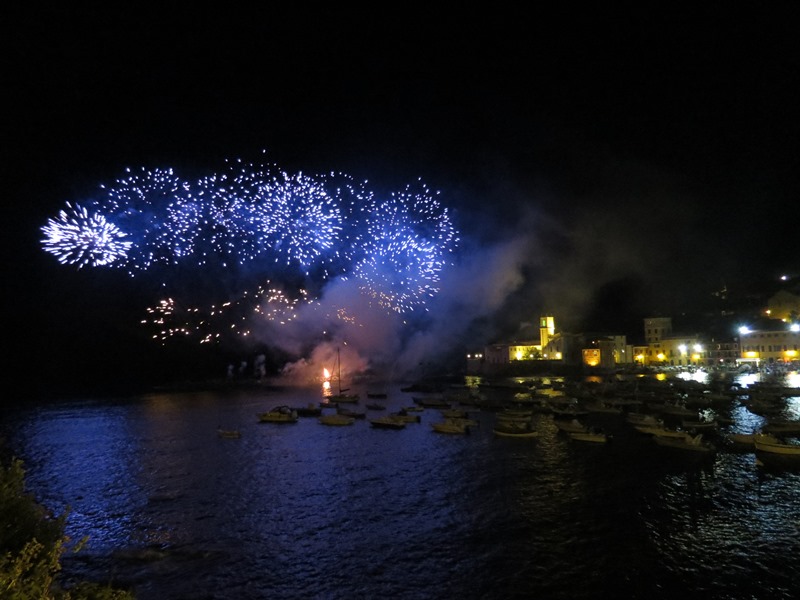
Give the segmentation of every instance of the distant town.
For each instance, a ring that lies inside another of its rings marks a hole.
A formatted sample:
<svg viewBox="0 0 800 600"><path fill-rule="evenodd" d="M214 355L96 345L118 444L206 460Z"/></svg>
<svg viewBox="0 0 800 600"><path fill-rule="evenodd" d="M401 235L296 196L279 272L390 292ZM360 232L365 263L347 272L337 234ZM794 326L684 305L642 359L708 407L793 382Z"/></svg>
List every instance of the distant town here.
<svg viewBox="0 0 800 600"><path fill-rule="evenodd" d="M559 331L555 314L543 314L538 320L538 339L520 339L499 341L467 354L467 374L520 374L531 371L585 368L605 371L662 368L701 368L743 371L770 370L786 371L800 369L800 277L782 276L777 284L759 294L748 296L748 302L729 303L725 289L717 293L719 301L715 310L707 311L702 319L693 319L695 331L679 331L673 328L673 318L667 315L643 318L641 339L629 340L627 335L612 332L596 333Z"/></svg>

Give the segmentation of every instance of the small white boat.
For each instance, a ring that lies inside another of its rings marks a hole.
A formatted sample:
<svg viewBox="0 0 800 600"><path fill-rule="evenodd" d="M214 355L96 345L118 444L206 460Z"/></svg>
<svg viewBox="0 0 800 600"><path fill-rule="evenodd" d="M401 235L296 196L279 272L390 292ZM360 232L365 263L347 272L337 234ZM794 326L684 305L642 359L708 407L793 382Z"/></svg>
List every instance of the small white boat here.
<svg viewBox="0 0 800 600"><path fill-rule="evenodd" d="M794 444L788 443L770 434L756 434L753 439L756 452L769 453L767 454L779 455L783 457L796 457L800 460L800 444Z"/></svg>
<svg viewBox="0 0 800 600"><path fill-rule="evenodd" d="M662 426L657 426L635 425L634 428L641 433L659 437L672 437L681 439L687 436L687 432L679 430L668 429Z"/></svg>
<svg viewBox="0 0 800 600"><path fill-rule="evenodd" d="M266 423L296 423L298 420L298 416L297 411L288 406L278 406L271 409L267 412L261 413L258 416L259 422Z"/></svg>

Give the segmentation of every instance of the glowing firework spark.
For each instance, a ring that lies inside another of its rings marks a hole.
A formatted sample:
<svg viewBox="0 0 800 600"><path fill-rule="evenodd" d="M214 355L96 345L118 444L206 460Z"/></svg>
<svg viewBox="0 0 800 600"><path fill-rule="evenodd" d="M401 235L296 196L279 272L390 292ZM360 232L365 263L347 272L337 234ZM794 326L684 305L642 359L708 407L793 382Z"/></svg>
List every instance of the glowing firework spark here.
<svg viewBox="0 0 800 600"><path fill-rule="evenodd" d="M192 336L208 342L218 338L221 331L247 337L257 320L274 324L291 323L299 306L318 302L327 281L334 277L357 280L362 293L383 310L404 313L417 309L438 292L439 278L459 240L448 212L423 183L380 200L364 183L337 172L319 176L286 173L273 165L256 165L233 160L222 172L187 183L170 169L127 171L125 176L104 190L100 199L87 202L90 208L70 205L44 227L43 250L55 255L61 263L97 267L108 266L126 269L132 277L153 270L170 298L151 308L146 323L158 330L154 337L163 340L178 336ZM227 296L226 300L198 308L197 295L203 286L216 288L215 298ZM236 280L236 293L220 289L225 278ZM280 280L252 290L251 281ZM346 322L333 307L326 315L341 322ZM190 297L189 301L176 300L177 288Z"/></svg>
<svg viewBox="0 0 800 600"><path fill-rule="evenodd" d="M111 188L100 187L106 191L105 201L95 203L98 211L103 210L107 218L112 221L131 236L136 251L128 254L126 262L114 266L127 266L132 275L134 270L146 270L154 263L171 264L176 257L185 253L185 243L174 245L172 241L197 229L191 224L187 224L187 217L195 212L185 208L190 187L174 174L171 169L158 169L151 171L142 168L137 174L127 169L128 176L117 180Z"/></svg>
<svg viewBox="0 0 800 600"><path fill-rule="evenodd" d="M102 266L125 260L132 246L132 242L124 240L127 235L113 224L107 221L103 215L96 213L89 213L88 209L79 205L72 206L68 203L68 209L60 212L58 219L50 219L42 229L46 237L42 242L44 250L56 256L61 264L75 264L80 268L86 265L95 266Z"/></svg>
<svg viewBox="0 0 800 600"><path fill-rule="evenodd" d="M354 268L354 275L365 282L362 289L381 306L401 313L409 311L425 303L426 299L438 293L439 274L447 263L447 256L456 240L456 234L447 212L436 200L426 186L422 185L421 191L414 194L408 186L403 193L393 195L391 199L383 204L374 206L370 213L364 247L364 257Z"/></svg>

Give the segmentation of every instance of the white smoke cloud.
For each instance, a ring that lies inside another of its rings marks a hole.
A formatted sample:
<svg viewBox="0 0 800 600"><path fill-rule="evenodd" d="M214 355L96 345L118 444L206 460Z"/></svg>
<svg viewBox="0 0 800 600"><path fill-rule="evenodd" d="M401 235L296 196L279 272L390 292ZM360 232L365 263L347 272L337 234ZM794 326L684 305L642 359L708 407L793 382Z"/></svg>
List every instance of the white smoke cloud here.
<svg viewBox="0 0 800 600"><path fill-rule="evenodd" d="M460 351L476 320L490 318L524 282L522 268L529 259L530 238L518 236L462 255L459 261L442 272L440 291L423 309L410 314L398 314L376 305L353 280L337 279L324 289L319 302L302 308L295 320L265 340L288 352L302 354L302 348L313 345L310 351L303 353L304 358L285 366L281 381L304 382L318 381L324 368L330 368L335 363L337 348L340 352L344 379L352 379L369 374L378 378L401 380L412 377L427 365L438 365L455 351ZM481 345L487 340L473 339L471 343Z"/></svg>

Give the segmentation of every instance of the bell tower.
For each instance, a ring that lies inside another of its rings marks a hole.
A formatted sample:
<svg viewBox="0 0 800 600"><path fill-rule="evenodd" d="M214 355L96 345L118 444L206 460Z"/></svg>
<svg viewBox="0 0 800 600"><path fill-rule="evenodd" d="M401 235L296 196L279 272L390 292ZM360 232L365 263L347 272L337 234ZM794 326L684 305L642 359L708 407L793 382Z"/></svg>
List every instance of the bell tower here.
<svg viewBox="0 0 800 600"><path fill-rule="evenodd" d="M540 331L540 344L543 352L550 340L550 339L555 333L554 317L549 315L540 317L540 323L539 327Z"/></svg>

